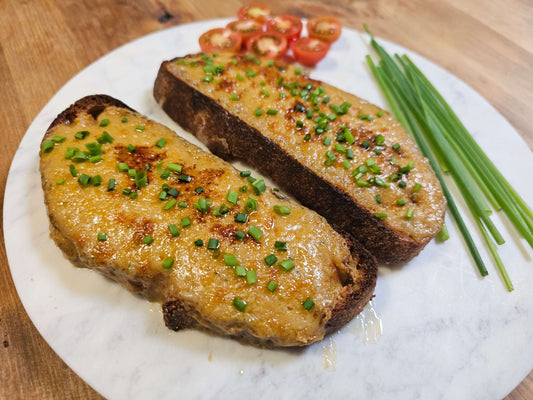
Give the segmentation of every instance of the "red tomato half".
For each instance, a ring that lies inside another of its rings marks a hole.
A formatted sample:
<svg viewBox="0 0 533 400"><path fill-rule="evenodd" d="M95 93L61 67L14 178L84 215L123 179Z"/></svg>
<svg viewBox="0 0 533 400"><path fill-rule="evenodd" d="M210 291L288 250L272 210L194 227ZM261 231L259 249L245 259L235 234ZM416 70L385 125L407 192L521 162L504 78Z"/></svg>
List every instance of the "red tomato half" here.
<svg viewBox="0 0 533 400"><path fill-rule="evenodd" d="M324 17L313 18L307 21L307 28L309 37L319 39L329 43L336 41L341 35L342 27L340 22L337 18L333 17L326 16Z"/></svg>
<svg viewBox="0 0 533 400"><path fill-rule="evenodd" d="M238 19L251 19L263 24L268 20L271 14L271 10L268 6L261 4L252 4L250 5L241 7L237 13Z"/></svg>
<svg viewBox="0 0 533 400"><path fill-rule="evenodd" d="M266 24L266 28L267 32L271 31L276 32L282 35L289 41L299 38L303 27L302 21L298 17L291 15L286 14L277 16L272 19L268 20Z"/></svg>
<svg viewBox="0 0 533 400"><path fill-rule="evenodd" d="M258 33L262 32L264 26L255 21L250 19L251 20L239 20L231 22L226 26L233 32L239 33L242 37L243 47L248 40L248 39Z"/></svg>
<svg viewBox="0 0 533 400"><path fill-rule="evenodd" d="M274 59L284 55L287 49L287 41L284 36L274 32L258 33L247 41L247 50L258 57Z"/></svg>
<svg viewBox="0 0 533 400"><path fill-rule="evenodd" d="M330 48L330 44L321 40L307 37L303 37L291 42L290 47L297 61L304 65L309 66L314 66L321 60L325 57Z"/></svg>
<svg viewBox="0 0 533 400"><path fill-rule="evenodd" d="M241 35L225 28L216 28L206 32L200 36L199 43L202 51L207 52L221 52L225 51L232 52L239 50L241 46L242 40Z"/></svg>

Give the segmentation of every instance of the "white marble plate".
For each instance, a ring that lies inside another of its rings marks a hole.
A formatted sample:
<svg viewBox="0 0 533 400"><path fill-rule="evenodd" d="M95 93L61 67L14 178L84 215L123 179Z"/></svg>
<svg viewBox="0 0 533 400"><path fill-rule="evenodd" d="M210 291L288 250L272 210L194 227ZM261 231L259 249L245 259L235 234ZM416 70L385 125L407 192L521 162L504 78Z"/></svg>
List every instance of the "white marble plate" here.
<svg viewBox="0 0 533 400"><path fill-rule="evenodd" d="M185 25L154 33L121 47L92 64L67 83L48 103L31 124L14 158L7 182L4 207L4 234L12 275L20 297L31 319L44 338L64 361L91 386L109 399L259 398L464 399L499 399L513 389L533 369L533 271L532 252L523 241L516 245L507 223L498 216L494 218L509 242L500 249L516 289L509 294L489 260L489 276L483 279L478 275L452 222L448 221L452 239L444 243L431 242L419 257L400 268L381 267L373 305L339 332L321 342L300 350L262 350L227 339L193 331L171 332L164 326L159 306L139 298L93 272L74 268L62 255L50 238L38 171L39 144L46 128L59 112L84 95L99 93L112 95L152 118L168 125L193 142L199 143L169 119L152 98L152 85L161 61L198 50L197 38L206 29L226 24L226 19ZM530 150L508 122L478 94L447 72L402 48L383 41L389 51L409 54L449 100L481 145L527 200L533 198L530 173L533 169L533 158ZM369 51L366 35L345 29L343 35L313 75L383 106L384 101L364 62L364 57Z"/></svg>

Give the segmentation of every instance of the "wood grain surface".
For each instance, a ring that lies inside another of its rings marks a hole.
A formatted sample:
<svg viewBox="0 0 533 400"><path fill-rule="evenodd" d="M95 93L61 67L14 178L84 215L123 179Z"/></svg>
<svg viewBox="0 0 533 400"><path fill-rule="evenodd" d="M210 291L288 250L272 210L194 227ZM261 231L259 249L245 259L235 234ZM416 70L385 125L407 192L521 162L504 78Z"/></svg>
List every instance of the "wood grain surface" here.
<svg viewBox="0 0 533 400"><path fill-rule="evenodd" d="M244 1L232 0L193 0L189 1L147 0L126 1L76 0L59 1L45 0L0 0L0 114L2 122L1 138L3 149L0 159L0 204L3 209L5 184L11 161L28 126L51 97L73 76L92 62L121 45L151 32L192 21L233 16ZM366 22L376 36L395 42L422 55L443 67L467 83L482 95L506 117L527 142L533 148L533 130L531 122L533 98L533 2L528 0L336 0L277 0L265 1L276 14L288 13L304 17L331 15L339 17L345 26L359 30ZM39 334L29 319L17 295L9 270L2 231L0 253L0 399L101 399L99 395L76 375L51 349ZM506 399L511 400L533 399L533 371Z"/></svg>

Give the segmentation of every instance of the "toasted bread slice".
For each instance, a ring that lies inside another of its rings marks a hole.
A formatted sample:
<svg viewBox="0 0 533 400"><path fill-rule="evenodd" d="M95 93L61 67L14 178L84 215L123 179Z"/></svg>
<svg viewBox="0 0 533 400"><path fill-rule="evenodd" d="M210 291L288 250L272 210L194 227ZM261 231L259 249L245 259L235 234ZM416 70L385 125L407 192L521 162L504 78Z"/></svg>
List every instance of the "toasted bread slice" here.
<svg viewBox="0 0 533 400"><path fill-rule="evenodd" d="M189 143L167 128L137 113L118 100L103 95L82 98L60 114L51 125L44 136L40 157L40 170L52 237L68 258L77 265L93 269L154 301L161 302L167 327L175 330L192 327L204 329L259 344L277 346L302 346L316 341L350 321L368 302L373 294L377 275L376 260L355 242L348 241L330 227L323 217L265 186L263 180L244 176L229 164Z"/></svg>
<svg viewBox="0 0 533 400"><path fill-rule="evenodd" d="M245 55L220 54L215 57L197 54L162 62L154 87L154 97L169 116L207 145L212 152L226 159L235 157L244 160L257 168L303 204L324 215L334 227L351 234L382 262L395 263L405 262L416 256L441 228L444 220L445 200L439 183L428 163L407 133L387 112L355 96L305 75L299 68L280 61L261 61Z"/></svg>

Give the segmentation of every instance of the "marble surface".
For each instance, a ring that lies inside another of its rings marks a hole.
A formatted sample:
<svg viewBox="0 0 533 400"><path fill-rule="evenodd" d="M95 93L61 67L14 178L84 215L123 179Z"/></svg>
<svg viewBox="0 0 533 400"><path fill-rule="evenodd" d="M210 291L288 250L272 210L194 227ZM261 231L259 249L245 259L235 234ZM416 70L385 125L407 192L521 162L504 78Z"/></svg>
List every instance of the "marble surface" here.
<svg viewBox="0 0 533 400"><path fill-rule="evenodd" d="M163 325L160 307L137 297L92 271L73 268L50 239L38 170L38 146L47 126L59 112L83 95L102 93L112 95L148 116L167 125L198 145L196 140L170 120L152 99L152 85L161 61L198 50L196 39L204 30L225 24L223 20L183 25L146 36L108 54L78 74L55 95L31 124L14 158L7 183L4 206L4 234L10 267L17 291L33 323L58 355L92 387L108 399L225 398L338 398L342 396L378 399L502 399L533 369L533 253L524 241L516 242L507 222L497 214L494 220L508 241L500 250L516 289L510 294L480 245L490 272L487 278L480 278L451 220L447 221L452 238L444 243L431 242L418 258L400 267L381 266L374 300L361 315L337 333L307 348L296 350L262 350L196 331L172 332ZM407 50L382 41L389 51L409 54L446 97L483 148L526 200L533 199L529 173L533 168L533 156L524 141L490 104L452 75ZM369 50L366 36L346 29L326 60L315 70L313 75L382 106L386 105L363 61Z"/></svg>

